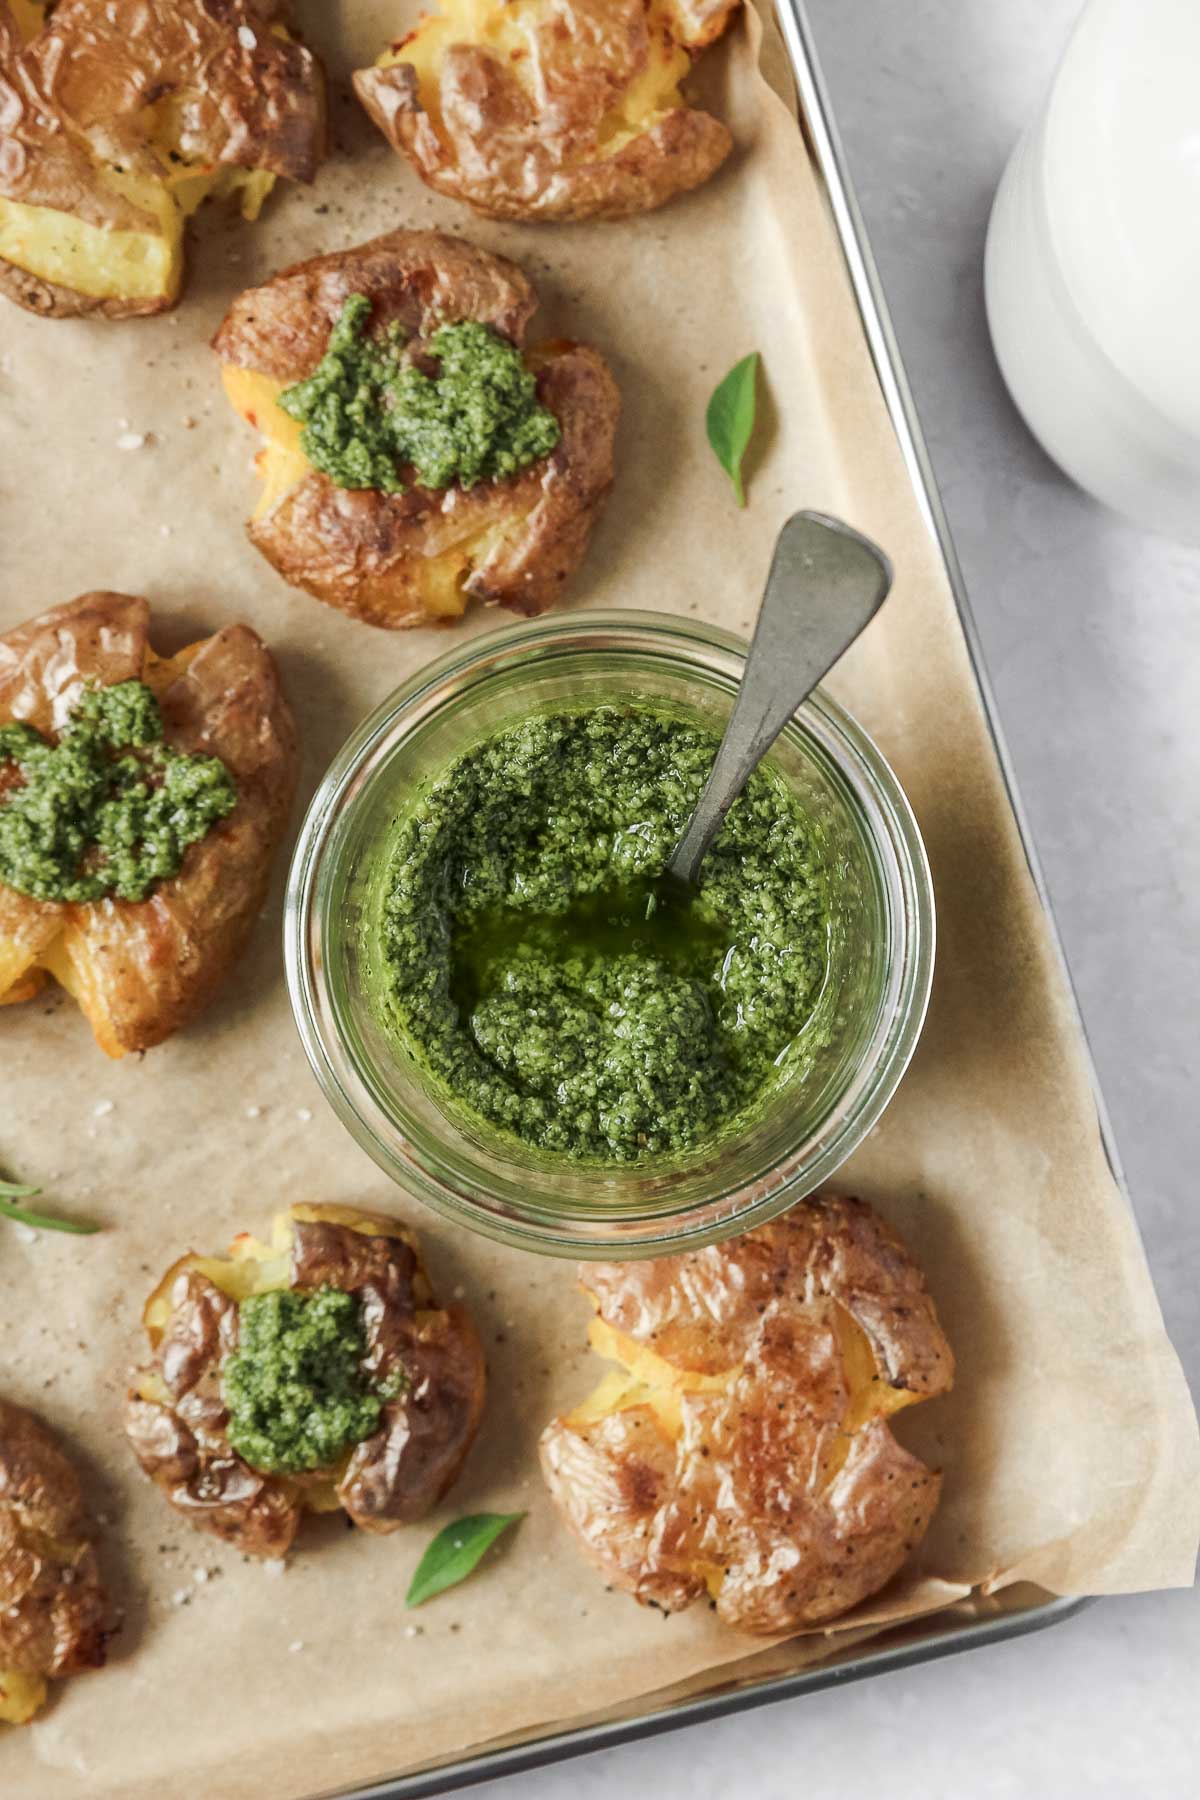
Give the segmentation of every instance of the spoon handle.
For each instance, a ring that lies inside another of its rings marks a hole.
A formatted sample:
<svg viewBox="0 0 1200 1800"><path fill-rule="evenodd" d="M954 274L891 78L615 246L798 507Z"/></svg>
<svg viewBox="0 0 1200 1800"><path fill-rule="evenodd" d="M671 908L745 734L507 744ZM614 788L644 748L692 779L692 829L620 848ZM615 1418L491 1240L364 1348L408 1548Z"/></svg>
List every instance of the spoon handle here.
<svg viewBox="0 0 1200 1800"><path fill-rule="evenodd" d="M701 799L671 859L667 873L684 884L695 884L700 864L728 811L752 772L792 715L877 612L891 587L892 569L887 557L871 541L843 523L816 512L798 512L785 523L778 538L752 642L734 706Z"/></svg>

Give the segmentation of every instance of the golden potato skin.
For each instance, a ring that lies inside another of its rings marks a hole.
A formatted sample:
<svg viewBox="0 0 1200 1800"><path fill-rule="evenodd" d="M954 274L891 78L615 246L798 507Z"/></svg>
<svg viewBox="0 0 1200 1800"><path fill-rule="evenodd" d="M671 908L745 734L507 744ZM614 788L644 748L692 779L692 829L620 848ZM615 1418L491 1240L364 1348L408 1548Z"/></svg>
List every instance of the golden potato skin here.
<svg viewBox="0 0 1200 1800"><path fill-rule="evenodd" d="M896 1442L886 1418L905 1404L949 1390L954 1362L921 1273L896 1235L861 1201L828 1195L802 1204L784 1219L725 1244L659 1261L583 1267L579 1279L598 1307L592 1345L622 1361L638 1378L549 1425L539 1446L547 1486L569 1527L610 1584L669 1611L684 1608L709 1591L723 1622L750 1634L779 1635L834 1619L887 1584L920 1541L936 1509L942 1479Z"/></svg>
<svg viewBox="0 0 1200 1800"><path fill-rule="evenodd" d="M592 524L613 480L613 449L620 399L601 355L587 347L559 339L526 352L538 379L538 398L559 420L562 437L551 455L506 481L435 491L413 486L401 494L342 489L312 469L247 526L251 540L286 580L339 609L378 627L400 629L459 617L471 597L533 615L555 604L585 552ZM376 328L398 321L418 344L444 321L478 320L519 346L537 303L533 287L517 266L444 233L398 230L358 247L301 263L236 299L213 342L224 364L259 372L280 383L298 382L316 369L346 298L360 292L372 299Z"/></svg>
<svg viewBox="0 0 1200 1800"><path fill-rule="evenodd" d="M734 0L563 0L523 0L509 11L525 14L520 46L506 52L465 38L448 44L437 65L436 102L422 87L419 70L403 56L421 36L423 24L393 48L400 60L354 73L356 95L381 132L430 187L493 218L541 221L622 218L654 209L711 178L732 149L732 136L722 122L675 99L614 150L605 143L621 110L663 44L694 54L722 34L739 4Z"/></svg>
<svg viewBox="0 0 1200 1800"><path fill-rule="evenodd" d="M232 1449L225 1434L227 1418L220 1391L220 1367L238 1342L237 1300L210 1277L213 1266L186 1256L167 1274L145 1309L152 1361L136 1374L127 1399L126 1432L143 1469L189 1522L254 1556L281 1557L290 1547L306 1510L341 1509L360 1528L383 1535L426 1514L455 1481L481 1422L486 1393L486 1369L478 1335L465 1306L437 1307L415 1235L385 1217L334 1206L300 1206L281 1216L287 1267L278 1284L300 1289L330 1286L355 1294L362 1302L368 1370L381 1378L400 1368L407 1378L401 1395L385 1404L379 1431L353 1448L341 1466L296 1477L257 1472Z"/></svg>
<svg viewBox="0 0 1200 1800"><path fill-rule="evenodd" d="M103 1666L114 1625L100 1577L78 1476L46 1427L29 1411L0 1398L0 1688L6 1672L35 1677L60 1677Z"/></svg>
<svg viewBox="0 0 1200 1800"><path fill-rule="evenodd" d="M139 903L108 899L80 906L40 902L0 884L0 960L13 943L24 947L29 959L13 958L18 986L0 993L0 1002L24 997L41 957L62 955L55 972L65 974L103 1049L113 1057L153 1047L196 1016L213 997L250 934L266 895L273 853L285 830L299 772L299 740L271 655L254 632L243 624L230 626L165 663L155 657L149 643L150 607L143 598L98 591L57 607L0 638L0 720L21 719L46 733L60 730L84 682L107 686L129 679L147 679L158 694L167 741L184 751L218 755L231 772L239 795L236 809L187 851L179 873Z"/></svg>
<svg viewBox="0 0 1200 1800"><path fill-rule="evenodd" d="M261 170L298 181L312 181L326 150L324 72L307 48L278 34L289 9L278 0L111 0L57 0L27 44L8 0L0 0L0 198L66 215L109 232L159 232L160 224L129 185L100 177L106 169L161 181L165 165L154 153L158 121L175 105L174 117L164 128L174 156L196 168ZM171 308L178 295L97 295L44 278L0 256L0 294L45 317L136 317Z"/></svg>

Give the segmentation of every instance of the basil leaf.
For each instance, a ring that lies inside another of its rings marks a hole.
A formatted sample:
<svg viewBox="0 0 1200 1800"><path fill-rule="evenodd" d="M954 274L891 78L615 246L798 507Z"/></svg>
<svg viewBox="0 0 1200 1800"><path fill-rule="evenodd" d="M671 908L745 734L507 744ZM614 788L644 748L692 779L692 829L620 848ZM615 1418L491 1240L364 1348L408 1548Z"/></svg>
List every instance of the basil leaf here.
<svg viewBox="0 0 1200 1800"><path fill-rule="evenodd" d="M406 1607L415 1607L460 1582L471 1574L485 1553L504 1531L525 1516L524 1512L506 1515L490 1513L467 1516L446 1526L429 1544L415 1572L406 1597Z"/></svg>
<svg viewBox="0 0 1200 1800"><path fill-rule="evenodd" d="M760 357L758 352L753 352L736 364L716 387L709 401L706 414L706 426L709 443L720 464L732 481L738 506L745 507L746 501L741 471L742 462L753 431L756 413L756 384Z"/></svg>
<svg viewBox="0 0 1200 1800"><path fill-rule="evenodd" d="M94 1223L55 1218L26 1209L13 1203L18 1200L35 1197L41 1192L40 1188L14 1184L0 1180L0 1216L25 1225L37 1230L52 1230L74 1235L91 1235L100 1231L101 1227Z"/></svg>

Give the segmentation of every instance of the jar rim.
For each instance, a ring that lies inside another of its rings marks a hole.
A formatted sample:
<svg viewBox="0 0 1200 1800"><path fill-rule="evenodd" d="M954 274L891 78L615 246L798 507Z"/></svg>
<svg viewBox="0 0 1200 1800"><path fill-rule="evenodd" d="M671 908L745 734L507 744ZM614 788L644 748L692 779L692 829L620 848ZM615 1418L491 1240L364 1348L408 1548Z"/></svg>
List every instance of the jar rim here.
<svg viewBox="0 0 1200 1800"><path fill-rule="evenodd" d="M654 1173L639 1184L636 1164L618 1172L636 1199L614 1201L617 1170L596 1181L597 1199L558 1209L515 1194L478 1167L456 1167L443 1146L398 1120L340 1028L330 989L325 920L318 900L348 828L398 748L485 683L536 666L550 670L557 655L594 655L616 669L623 654L661 657L676 676L702 675L715 689L734 692L748 650L744 638L691 618L632 609L581 612L516 624L458 643L398 687L351 733L323 776L304 819L289 873L284 916L284 951L290 1002L305 1052L326 1097L356 1140L397 1184L452 1221L509 1244L545 1253L588 1258L654 1255L711 1242L767 1221L821 1185L872 1129L896 1089L920 1037L932 981L935 929L932 884L921 835L901 785L871 738L844 708L818 688L785 729L797 745L817 744L852 793L869 826L866 837L887 890L889 988L866 1054L816 1132L752 1178L727 1187L718 1177L704 1198L677 1206L658 1195Z"/></svg>

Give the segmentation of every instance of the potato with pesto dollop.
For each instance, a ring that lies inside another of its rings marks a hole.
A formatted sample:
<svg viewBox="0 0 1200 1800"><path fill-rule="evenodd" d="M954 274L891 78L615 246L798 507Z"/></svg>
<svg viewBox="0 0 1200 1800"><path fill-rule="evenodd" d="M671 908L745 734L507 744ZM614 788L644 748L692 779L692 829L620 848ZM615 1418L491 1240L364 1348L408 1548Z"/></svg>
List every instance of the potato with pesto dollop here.
<svg viewBox="0 0 1200 1800"><path fill-rule="evenodd" d="M300 763L295 725L269 651L252 629L237 623L166 658L149 645L150 604L140 597L101 592L81 596L0 637L0 1006L29 999L52 977L76 999L102 1049L112 1058L153 1047L190 1020L212 999L251 931L263 903L274 851L287 823Z"/></svg>
<svg viewBox="0 0 1200 1800"><path fill-rule="evenodd" d="M606 363L595 350L562 338L525 348L525 332L538 303L532 286L517 266L451 235L399 229L362 245L298 264L237 298L214 338L229 401L266 440L257 462L264 488L248 528L251 540L287 581L368 623L392 629L459 618L472 597L533 615L555 604L584 554L592 524L613 479L613 446L620 399Z"/></svg>
<svg viewBox="0 0 1200 1800"><path fill-rule="evenodd" d="M414 1234L383 1216L334 1205L296 1205L276 1218L269 1242L241 1233L225 1257L184 1256L167 1272L143 1309L151 1360L134 1374L127 1401L126 1430L135 1455L174 1508L193 1524L251 1554L275 1559L288 1551L305 1513L343 1510L354 1524L384 1534L423 1516L454 1483L477 1431L485 1404L486 1376L482 1347L464 1306L438 1307Z"/></svg>

